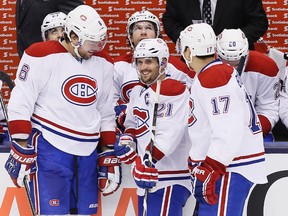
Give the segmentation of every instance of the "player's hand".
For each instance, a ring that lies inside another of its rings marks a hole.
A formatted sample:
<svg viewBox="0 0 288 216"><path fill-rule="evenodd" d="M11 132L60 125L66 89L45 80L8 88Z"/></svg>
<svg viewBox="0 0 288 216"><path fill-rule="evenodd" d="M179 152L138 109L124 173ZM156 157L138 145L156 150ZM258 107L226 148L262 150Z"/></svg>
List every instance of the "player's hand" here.
<svg viewBox="0 0 288 216"><path fill-rule="evenodd" d="M138 187L145 189L151 189L156 186L156 185L158 181L158 170L155 168L146 166L144 162L142 160L140 156L137 156L136 161L135 159L135 164L133 168L133 177Z"/></svg>
<svg viewBox="0 0 288 216"><path fill-rule="evenodd" d="M137 155L136 150L137 140L135 136L131 134L123 134L119 136L114 145L115 152L120 161L125 163L126 164L130 164L135 161Z"/></svg>
<svg viewBox="0 0 288 216"><path fill-rule="evenodd" d="M107 150L107 151L100 153L98 159L99 170L98 172L99 176L98 181L99 185L98 186L100 190L104 196L114 193L119 187L121 183L122 174L121 171L121 164L119 160L115 154L114 150Z"/></svg>
<svg viewBox="0 0 288 216"><path fill-rule="evenodd" d="M217 180L221 177L222 174L225 174L222 171L218 172L213 167L214 166L210 164L205 161L198 164L197 165L192 163L191 159L189 157L188 164L191 176L192 184L192 192L197 201L202 202L209 203L207 204L213 205L217 204L218 200L218 195L216 192L216 184Z"/></svg>
<svg viewBox="0 0 288 216"><path fill-rule="evenodd" d="M117 127L122 133L125 129L124 124L126 116L127 104L126 102L120 99L117 102L117 104L114 108L114 110L116 114L116 121Z"/></svg>
<svg viewBox="0 0 288 216"><path fill-rule="evenodd" d="M119 99L117 102L115 107L114 108L115 114L116 112L116 117L118 117L122 112L126 113L127 105L127 103L123 100Z"/></svg>
<svg viewBox="0 0 288 216"><path fill-rule="evenodd" d="M36 168L35 164L37 156L35 152L34 147L29 145L25 148L19 145L17 142L13 141L11 144L11 150L8 159L5 164L5 168L9 174L14 184L18 187L24 186L23 185L23 180L26 175L27 175L28 181L30 180L30 175L34 174L36 172Z"/></svg>

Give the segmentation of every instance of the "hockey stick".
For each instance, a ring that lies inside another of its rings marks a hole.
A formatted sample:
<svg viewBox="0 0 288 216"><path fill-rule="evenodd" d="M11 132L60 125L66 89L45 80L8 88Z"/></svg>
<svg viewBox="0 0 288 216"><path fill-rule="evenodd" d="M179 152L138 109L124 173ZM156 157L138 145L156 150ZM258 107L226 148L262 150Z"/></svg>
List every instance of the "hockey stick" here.
<svg viewBox="0 0 288 216"><path fill-rule="evenodd" d="M35 216L36 216L36 214L33 204L32 199L30 194L30 190L28 182L27 175L25 176L24 177L23 181L25 189L29 203L31 211L32 211L32 215Z"/></svg>
<svg viewBox="0 0 288 216"><path fill-rule="evenodd" d="M10 135L8 125L8 116L5 104L4 105L3 95L2 97L2 93L0 90L0 99L1 107L3 111L4 118L7 125L7 129L10 137Z"/></svg>
<svg viewBox="0 0 288 216"><path fill-rule="evenodd" d="M27 176L24 176L24 177L23 181L26 193L29 203L30 208L32 212L32 215L35 216L36 216L36 215L32 201L30 193L30 189L28 183ZM3 111L3 116L4 114L5 121L7 125L7 128L9 135L11 141L11 138L8 125L8 116L5 104L4 103L3 97L1 91L0 92L0 99L1 107Z"/></svg>
<svg viewBox="0 0 288 216"><path fill-rule="evenodd" d="M245 56L241 56L238 66L236 70L238 71L239 76L241 76L244 66L246 59L246 57Z"/></svg>
<svg viewBox="0 0 288 216"><path fill-rule="evenodd" d="M149 165L151 168L152 164L152 159L154 144L155 141L156 125L158 111L160 90L161 84L162 81L159 79L158 78L157 83L155 97L155 101L154 105L153 114L151 134L150 147L150 152L148 160L149 160ZM148 194L149 190L147 188L145 191L143 202L143 216L146 216L147 214L147 204Z"/></svg>
<svg viewBox="0 0 288 216"><path fill-rule="evenodd" d="M0 80L1 80L5 83L6 83L10 90L11 92L14 87L14 84L11 79L9 75L6 73L2 71L0 71Z"/></svg>

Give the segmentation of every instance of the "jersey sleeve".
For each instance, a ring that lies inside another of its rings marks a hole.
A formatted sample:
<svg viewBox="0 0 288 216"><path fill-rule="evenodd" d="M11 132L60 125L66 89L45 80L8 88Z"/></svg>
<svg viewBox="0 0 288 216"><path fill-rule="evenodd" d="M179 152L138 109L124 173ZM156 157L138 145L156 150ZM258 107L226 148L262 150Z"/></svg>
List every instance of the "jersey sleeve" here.
<svg viewBox="0 0 288 216"><path fill-rule="evenodd" d="M254 96L254 105L261 122L262 128L264 135L270 132L279 119L279 92L280 90L279 69L277 65L274 60L263 54L255 51L250 51L248 60L247 65L245 68L245 73L248 78L248 76L251 78L244 81L246 87L247 85L248 93L252 94L252 99ZM248 91L251 89L251 92Z"/></svg>
<svg viewBox="0 0 288 216"><path fill-rule="evenodd" d="M114 64L110 63L111 62L106 62L103 66L103 73L105 77L103 79L105 83L104 83L101 95L100 95L98 103L97 108L101 116L101 133L99 145L103 146L104 145L110 145L115 143L116 139L115 133L115 129L116 125L115 124L113 98L113 85L110 84L113 82L114 66Z"/></svg>
<svg viewBox="0 0 288 216"><path fill-rule="evenodd" d="M25 53L22 57L16 74L15 85L12 92L8 105L9 127L11 135L13 139L27 139L31 131L32 126L31 125L30 119L34 110L34 106L37 106L36 101L38 96L45 87L48 82L54 82L50 80L51 70L53 63L45 61L43 57L33 57Z"/></svg>
<svg viewBox="0 0 288 216"><path fill-rule="evenodd" d="M115 62L115 67L113 79L113 104L115 105L117 101L120 97L121 87L123 76L121 68L121 63L119 63Z"/></svg>
<svg viewBox="0 0 288 216"><path fill-rule="evenodd" d="M129 103L127 104L126 115L125 121L124 123L125 129L125 133L131 133L129 132L133 131L133 135L135 133L136 125L133 115L133 109L135 102L137 102L137 98L138 87L136 87L132 89Z"/></svg>
<svg viewBox="0 0 288 216"><path fill-rule="evenodd" d="M260 120L262 128L264 135L270 132L271 130L278 121L279 119L279 92L280 84L278 75L274 76L265 76L261 74L257 75L259 76L258 85L256 95L254 106L257 113L260 118Z"/></svg>

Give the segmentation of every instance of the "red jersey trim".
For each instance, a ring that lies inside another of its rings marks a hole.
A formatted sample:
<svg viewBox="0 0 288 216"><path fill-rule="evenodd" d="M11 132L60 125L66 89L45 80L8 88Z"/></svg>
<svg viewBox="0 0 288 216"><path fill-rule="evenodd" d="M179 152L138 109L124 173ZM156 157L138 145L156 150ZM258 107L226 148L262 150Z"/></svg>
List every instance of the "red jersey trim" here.
<svg viewBox="0 0 288 216"><path fill-rule="evenodd" d="M228 83L231 78L234 68L231 66L223 64L219 64L221 65L213 65L212 67L208 68L200 73L198 76L199 81L201 85L205 88L215 88L219 87L224 86Z"/></svg>
<svg viewBox="0 0 288 216"><path fill-rule="evenodd" d="M271 131L272 127L270 122L267 117L262 115L258 115L258 119L259 118L261 124L262 130L264 137Z"/></svg>
<svg viewBox="0 0 288 216"><path fill-rule="evenodd" d="M275 61L266 55L262 53L255 51L249 51L249 54L247 64L244 71L247 72L257 72L265 75L270 77L274 77L277 76L279 69Z"/></svg>
<svg viewBox="0 0 288 216"><path fill-rule="evenodd" d="M161 84L160 93L161 95L170 96L175 96L183 94L186 88L186 86L180 82L176 80L168 78L168 79L163 80ZM156 82L151 86L152 90L156 92L157 82Z"/></svg>
<svg viewBox="0 0 288 216"><path fill-rule="evenodd" d="M101 147L107 145L114 145L114 144L116 141L116 132L114 131L102 131L104 132L100 132L100 139L99 144Z"/></svg>
<svg viewBox="0 0 288 216"><path fill-rule="evenodd" d="M53 41L53 40L51 41L39 42L35 43L28 47L25 51L29 56L38 57L42 57L47 56L51 54L61 53L65 53L69 52L57 41Z"/></svg>
<svg viewBox="0 0 288 216"><path fill-rule="evenodd" d="M32 125L30 121L24 120L15 120L13 121L9 121L9 131L11 135L18 134L27 134L29 135L32 131Z"/></svg>

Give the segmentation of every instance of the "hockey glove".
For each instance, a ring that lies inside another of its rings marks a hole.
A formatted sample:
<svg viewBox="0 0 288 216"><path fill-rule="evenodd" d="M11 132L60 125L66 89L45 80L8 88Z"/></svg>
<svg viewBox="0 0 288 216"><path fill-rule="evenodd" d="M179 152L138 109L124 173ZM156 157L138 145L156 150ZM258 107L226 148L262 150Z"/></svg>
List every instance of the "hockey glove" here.
<svg viewBox="0 0 288 216"><path fill-rule="evenodd" d="M143 189L150 189L156 186L156 185L158 181L158 170L152 167L147 167L149 166L145 165L140 156L137 156L135 162L132 173L133 173L133 177L138 187L142 188Z"/></svg>
<svg viewBox="0 0 288 216"><path fill-rule="evenodd" d="M26 175L27 175L28 180L30 180L30 175L35 173L36 172L36 168L35 164L37 156L35 152L34 147L29 145L25 148L19 145L17 142L13 141L11 145L11 150L8 159L5 164L5 168L9 174L14 184L19 188L24 185L23 184L23 180Z"/></svg>
<svg viewBox="0 0 288 216"><path fill-rule="evenodd" d="M195 166L196 165L192 163L190 158L189 157L188 163L191 175L192 185L193 187L192 192L197 201L208 204L213 205L217 204L218 200L218 195L216 192L216 183L219 178L225 173L225 166L222 164L210 158L209 158Z"/></svg>
<svg viewBox="0 0 288 216"><path fill-rule="evenodd" d="M116 141L114 145L115 152L120 161L125 163L126 164L130 164L135 161L137 155L136 150L137 141L135 136L131 134L122 134L124 135L120 135L118 139Z"/></svg>
<svg viewBox="0 0 288 216"><path fill-rule="evenodd" d="M116 120L117 128L122 132L124 132L125 129L124 124L126 116L127 104L126 102L120 99L117 102L117 104L114 108L114 110L116 114Z"/></svg>
<svg viewBox="0 0 288 216"><path fill-rule="evenodd" d="M109 150L99 154L98 163L99 168L98 175L99 175L98 180L98 186L100 190L104 196L111 194L116 191L119 187L121 183L121 177L122 179L121 172L121 164L119 160L115 154L114 150Z"/></svg>
<svg viewBox="0 0 288 216"><path fill-rule="evenodd" d="M116 112L116 117L118 117L122 112L126 113L127 105L127 103L123 100L119 99L117 102L115 107L114 108L115 114Z"/></svg>

